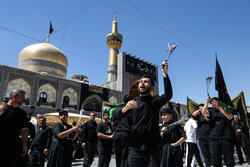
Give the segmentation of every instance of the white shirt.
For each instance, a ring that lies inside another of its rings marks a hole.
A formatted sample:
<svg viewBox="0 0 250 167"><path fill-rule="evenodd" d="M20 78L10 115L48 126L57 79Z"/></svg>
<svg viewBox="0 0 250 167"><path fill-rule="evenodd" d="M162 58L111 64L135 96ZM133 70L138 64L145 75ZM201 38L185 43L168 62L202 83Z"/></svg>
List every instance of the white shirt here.
<svg viewBox="0 0 250 167"><path fill-rule="evenodd" d="M197 143L196 133L197 129L197 124L193 119L189 119L186 123L184 127L184 129L186 133L186 138L187 136L186 142Z"/></svg>

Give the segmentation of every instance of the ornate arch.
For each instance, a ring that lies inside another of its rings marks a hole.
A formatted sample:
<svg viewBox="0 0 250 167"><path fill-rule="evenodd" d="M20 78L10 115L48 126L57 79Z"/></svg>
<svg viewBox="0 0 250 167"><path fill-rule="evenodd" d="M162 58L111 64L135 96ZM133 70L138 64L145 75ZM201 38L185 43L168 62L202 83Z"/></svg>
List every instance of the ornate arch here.
<svg viewBox="0 0 250 167"><path fill-rule="evenodd" d="M27 82L22 78L16 78L18 79L14 79L9 82L7 86L6 97L8 97L9 98L11 91L15 89L20 89L26 92L25 97L27 98L25 99L30 99L31 89L31 87L29 83Z"/></svg>
<svg viewBox="0 0 250 167"><path fill-rule="evenodd" d="M94 94L94 95L89 96L82 104L81 108L84 109L86 108L87 110L88 108L91 109L91 107L93 111L101 112L102 106L102 100L98 95Z"/></svg>
<svg viewBox="0 0 250 167"><path fill-rule="evenodd" d="M45 92L47 95L47 103L55 103L56 101L56 97L57 91L51 84L47 83L48 84L41 85L38 90L38 95L37 100L38 102L40 97L39 95L43 92Z"/></svg>
<svg viewBox="0 0 250 167"><path fill-rule="evenodd" d="M62 103L63 107L62 105L63 109L65 107L71 107L75 108L77 105L78 100L77 91L76 93L75 89L71 88L68 88L63 91L62 99ZM68 103L65 102L67 101L65 101L68 97Z"/></svg>

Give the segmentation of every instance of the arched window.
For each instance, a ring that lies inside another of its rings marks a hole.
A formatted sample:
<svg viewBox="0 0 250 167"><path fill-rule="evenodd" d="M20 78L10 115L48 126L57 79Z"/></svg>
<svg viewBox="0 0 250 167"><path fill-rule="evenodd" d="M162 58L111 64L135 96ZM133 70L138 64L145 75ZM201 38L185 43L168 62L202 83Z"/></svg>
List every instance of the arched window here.
<svg viewBox="0 0 250 167"><path fill-rule="evenodd" d="M63 99L63 107L69 106L69 100L70 100L68 96L64 96Z"/></svg>
<svg viewBox="0 0 250 167"><path fill-rule="evenodd" d="M39 102L42 103L46 103L47 101L47 93L43 92L41 92L39 96Z"/></svg>

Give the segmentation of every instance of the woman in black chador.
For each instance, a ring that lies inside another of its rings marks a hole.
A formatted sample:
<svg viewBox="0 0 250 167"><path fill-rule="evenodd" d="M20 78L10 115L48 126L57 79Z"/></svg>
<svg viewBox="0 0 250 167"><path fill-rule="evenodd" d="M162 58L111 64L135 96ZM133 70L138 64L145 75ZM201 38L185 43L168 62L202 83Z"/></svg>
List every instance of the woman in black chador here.
<svg viewBox="0 0 250 167"><path fill-rule="evenodd" d="M76 126L73 127L67 124L68 114L67 110L64 110L59 112L59 116L61 121L61 123L57 123L54 128L53 131L54 136L51 144L50 153L48 159L48 163L47 167L71 167L72 165L73 142L71 141L75 140L78 135L79 128L80 127Z"/></svg>
<svg viewBox="0 0 250 167"><path fill-rule="evenodd" d="M173 111L169 108L162 108L160 111L161 116L163 121L163 125L160 127L162 140L161 141L162 146L162 150L161 167L183 167L182 153L180 145L186 140L186 136L182 126L177 124L172 126L171 124L175 122L175 118L174 120L175 115Z"/></svg>

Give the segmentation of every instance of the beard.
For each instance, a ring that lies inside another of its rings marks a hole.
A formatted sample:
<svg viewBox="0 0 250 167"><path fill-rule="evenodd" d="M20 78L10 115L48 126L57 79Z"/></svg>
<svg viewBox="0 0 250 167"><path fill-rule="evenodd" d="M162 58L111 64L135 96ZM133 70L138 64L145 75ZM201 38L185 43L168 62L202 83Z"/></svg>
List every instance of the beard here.
<svg viewBox="0 0 250 167"><path fill-rule="evenodd" d="M150 92L150 88L142 90L138 89L139 94L142 95L149 94Z"/></svg>

